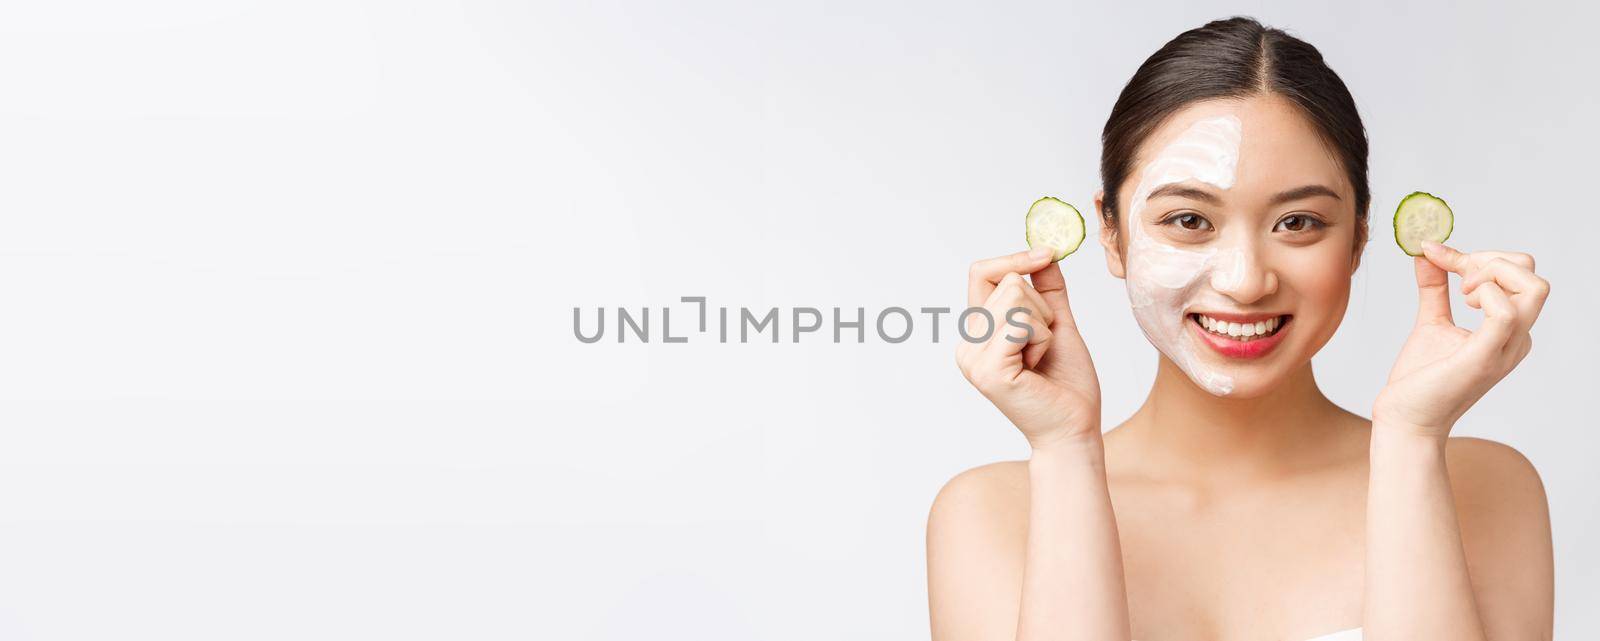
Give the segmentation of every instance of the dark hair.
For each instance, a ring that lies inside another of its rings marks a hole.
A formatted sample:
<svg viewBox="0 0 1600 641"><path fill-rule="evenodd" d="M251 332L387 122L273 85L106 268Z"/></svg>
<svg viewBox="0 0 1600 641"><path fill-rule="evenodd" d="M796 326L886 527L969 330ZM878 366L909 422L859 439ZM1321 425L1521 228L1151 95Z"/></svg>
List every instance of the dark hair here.
<svg viewBox="0 0 1600 641"><path fill-rule="evenodd" d="M1117 229L1119 188L1129 174L1139 145L1172 115L1193 102L1277 93L1298 106L1342 163L1355 192L1358 246L1364 241L1370 194L1368 182L1368 141L1353 98L1339 76L1327 66L1317 48L1281 30L1264 26L1253 18L1239 16L1211 22L1178 35L1149 57L1138 69L1119 95L1103 130L1101 172L1104 192L1103 217L1112 230Z"/></svg>

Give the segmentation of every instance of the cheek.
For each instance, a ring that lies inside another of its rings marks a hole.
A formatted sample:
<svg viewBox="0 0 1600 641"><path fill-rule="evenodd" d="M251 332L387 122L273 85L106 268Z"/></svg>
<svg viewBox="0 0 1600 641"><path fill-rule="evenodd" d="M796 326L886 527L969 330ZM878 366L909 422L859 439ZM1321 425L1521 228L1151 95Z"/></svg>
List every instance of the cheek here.
<svg viewBox="0 0 1600 641"><path fill-rule="evenodd" d="M1350 251L1346 243L1326 241L1310 247L1300 248L1290 251L1279 276L1298 299L1299 313L1304 320L1315 320L1326 327L1329 334L1341 319L1347 305L1351 288Z"/></svg>

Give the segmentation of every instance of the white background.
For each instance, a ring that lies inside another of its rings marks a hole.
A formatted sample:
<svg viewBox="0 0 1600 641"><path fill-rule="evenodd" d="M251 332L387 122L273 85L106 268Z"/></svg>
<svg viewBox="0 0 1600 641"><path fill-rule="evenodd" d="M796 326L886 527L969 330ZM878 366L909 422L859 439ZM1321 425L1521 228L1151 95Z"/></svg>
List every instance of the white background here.
<svg viewBox="0 0 1600 641"><path fill-rule="evenodd" d="M1446 196L1458 211L1457 246L1531 251L1554 288L1529 358L1455 429L1512 444L1538 465L1550 497L1557 554L1557 638L1600 637L1600 471L1593 401L1597 348L1592 206L1599 92L1593 80L1595 10L1517 3L1515 13L1453 3L1340 2L1290 8L1262 3L941 4L880 2L547 4L516 2L4 2L0 16L0 639L907 639L927 636L923 535L927 507L944 480L967 467L1026 455L1021 438L957 373L949 339L836 345L814 335L798 344L581 344L572 336L572 307L659 307L696 294L729 307L962 306L967 263L1022 248L1021 213L1041 193L1087 206L1097 181L1098 133L1123 82L1166 39L1213 18L1246 12L1315 43L1352 89L1372 137L1373 236L1343 328L1315 361L1321 384L1343 406L1365 413L1400 345L1415 307L1410 262L1388 241L1387 220L1400 195L1421 188ZM1065 263L1079 319L1102 375L1108 428L1128 415L1147 391L1156 359L1093 242Z"/></svg>

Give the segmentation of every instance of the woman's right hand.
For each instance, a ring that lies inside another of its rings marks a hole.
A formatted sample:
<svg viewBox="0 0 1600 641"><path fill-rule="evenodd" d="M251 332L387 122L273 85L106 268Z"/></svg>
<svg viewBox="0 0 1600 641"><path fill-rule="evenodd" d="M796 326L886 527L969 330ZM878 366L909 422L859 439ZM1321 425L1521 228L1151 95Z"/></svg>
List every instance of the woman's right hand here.
<svg viewBox="0 0 1600 641"><path fill-rule="evenodd" d="M1094 367L1070 311L1064 278L1047 247L1033 252L1024 252L975 262L970 269L968 307L985 307L993 320L994 330L985 342L958 341L957 362L966 378L1022 431L1034 449L1068 439L1100 435L1100 391ZM968 314L967 336L982 337L986 325L981 314ZM1009 309L1026 308L1010 318L1031 325L1032 338L1023 342L1029 331L1007 323ZM1032 285L1024 276L1030 273Z"/></svg>

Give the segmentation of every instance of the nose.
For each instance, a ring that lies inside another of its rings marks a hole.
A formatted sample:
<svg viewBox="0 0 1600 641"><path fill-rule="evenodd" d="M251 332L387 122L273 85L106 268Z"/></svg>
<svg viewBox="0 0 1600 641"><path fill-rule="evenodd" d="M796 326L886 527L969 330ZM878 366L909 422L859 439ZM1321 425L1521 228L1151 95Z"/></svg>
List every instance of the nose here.
<svg viewBox="0 0 1600 641"><path fill-rule="evenodd" d="M1264 261L1260 251L1251 243L1240 243L1234 246L1222 249L1214 258L1216 262L1210 278L1212 288L1244 305L1252 304L1274 293L1278 286L1278 279L1274 270Z"/></svg>

